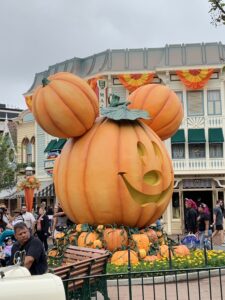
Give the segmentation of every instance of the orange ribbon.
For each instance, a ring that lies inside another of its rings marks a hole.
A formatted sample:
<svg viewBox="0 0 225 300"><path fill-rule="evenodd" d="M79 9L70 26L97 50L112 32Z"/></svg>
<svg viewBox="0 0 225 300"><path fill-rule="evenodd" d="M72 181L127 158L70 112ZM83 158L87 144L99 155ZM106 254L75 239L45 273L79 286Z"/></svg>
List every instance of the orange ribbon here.
<svg viewBox="0 0 225 300"><path fill-rule="evenodd" d="M193 70L188 70L176 71L176 73L179 78L184 84L188 89L202 89L208 81L214 71L214 69L191 69Z"/></svg>
<svg viewBox="0 0 225 300"><path fill-rule="evenodd" d="M141 74L124 74L118 75L118 78L121 83L125 88L131 92L138 88L139 87L149 83L152 82L152 81L154 77L154 73L145 73Z"/></svg>

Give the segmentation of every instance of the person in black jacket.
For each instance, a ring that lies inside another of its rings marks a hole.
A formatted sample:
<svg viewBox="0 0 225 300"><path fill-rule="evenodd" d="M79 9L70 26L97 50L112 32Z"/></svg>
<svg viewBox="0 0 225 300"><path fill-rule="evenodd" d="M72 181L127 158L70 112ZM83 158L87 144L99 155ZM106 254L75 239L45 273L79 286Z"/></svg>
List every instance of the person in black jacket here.
<svg viewBox="0 0 225 300"><path fill-rule="evenodd" d="M41 240L44 246L46 253L48 249L48 245L47 241L49 234L49 219L44 208L42 207L40 207L39 210L39 214L37 219L36 230L38 238Z"/></svg>
<svg viewBox="0 0 225 300"><path fill-rule="evenodd" d="M192 233L195 234L197 230L197 209L196 211L195 206L197 207L195 203L192 199L187 199L186 197L185 201L186 213L186 228L188 233Z"/></svg>

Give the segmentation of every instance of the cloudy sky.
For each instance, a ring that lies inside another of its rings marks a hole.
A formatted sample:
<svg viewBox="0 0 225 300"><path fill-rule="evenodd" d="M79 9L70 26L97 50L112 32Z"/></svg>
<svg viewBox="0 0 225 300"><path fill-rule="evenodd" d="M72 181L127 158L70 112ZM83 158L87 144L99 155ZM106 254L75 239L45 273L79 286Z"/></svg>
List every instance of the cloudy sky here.
<svg viewBox="0 0 225 300"><path fill-rule="evenodd" d="M160 47L168 44L206 42L221 42L225 44L225 26L220 26L216 28L210 24L209 5L207 0L117 0L110 1L102 0L0 0L0 103L5 103L10 106L26 108L22 94L29 89L33 81L35 73L45 70L51 65L75 57L85 57L108 49L127 48Z"/></svg>

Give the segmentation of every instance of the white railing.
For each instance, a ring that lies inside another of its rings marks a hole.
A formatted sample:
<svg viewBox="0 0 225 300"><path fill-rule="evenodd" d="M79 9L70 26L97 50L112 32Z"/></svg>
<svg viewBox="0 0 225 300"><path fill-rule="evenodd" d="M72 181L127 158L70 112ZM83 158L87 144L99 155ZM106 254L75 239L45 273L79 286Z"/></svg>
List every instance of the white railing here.
<svg viewBox="0 0 225 300"><path fill-rule="evenodd" d="M184 159L185 160L179 159L173 159L173 165L175 173L177 172L175 171L180 171L185 173L187 171L205 171L201 173L205 173L206 172L211 173L215 173L219 170L223 170L225 173L225 160L222 158L218 158L220 159L188 159L190 160Z"/></svg>
<svg viewBox="0 0 225 300"><path fill-rule="evenodd" d="M220 127L220 128L225 126L225 117L223 116L198 116L194 117L187 117L183 118L182 124L181 124L180 128L184 129L187 128L216 128Z"/></svg>

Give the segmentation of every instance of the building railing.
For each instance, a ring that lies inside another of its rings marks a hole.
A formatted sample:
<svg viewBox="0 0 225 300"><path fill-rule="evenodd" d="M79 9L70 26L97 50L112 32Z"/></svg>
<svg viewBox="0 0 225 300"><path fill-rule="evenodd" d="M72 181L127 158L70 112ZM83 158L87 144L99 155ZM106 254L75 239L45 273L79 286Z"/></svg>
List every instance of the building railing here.
<svg viewBox="0 0 225 300"><path fill-rule="evenodd" d="M182 124L181 124L180 128L184 129L187 128L224 128L225 124L225 117L220 115L216 116L216 115L212 116L199 116L187 117L183 118Z"/></svg>
<svg viewBox="0 0 225 300"><path fill-rule="evenodd" d="M214 170L214 172L217 172L219 170L224 170L225 168L225 159L223 158L213 159L209 159L203 158L205 159L174 159L172 160L175 173L177 171L183 171L181 172L188 171L202 171L209 172Z"/></svg>

